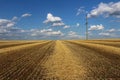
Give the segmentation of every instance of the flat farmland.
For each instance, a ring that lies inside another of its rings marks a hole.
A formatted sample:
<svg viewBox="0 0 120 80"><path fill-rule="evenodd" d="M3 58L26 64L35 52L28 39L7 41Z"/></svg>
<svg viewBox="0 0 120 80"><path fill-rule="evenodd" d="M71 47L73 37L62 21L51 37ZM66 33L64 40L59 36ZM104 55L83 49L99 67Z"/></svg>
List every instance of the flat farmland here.
<svg viewBox="0 0 120 80"><path fill-rule="evenodd" d="M40 41L0 41L0 80L120 80L120 40L72 40L44 40Z"/></svg>

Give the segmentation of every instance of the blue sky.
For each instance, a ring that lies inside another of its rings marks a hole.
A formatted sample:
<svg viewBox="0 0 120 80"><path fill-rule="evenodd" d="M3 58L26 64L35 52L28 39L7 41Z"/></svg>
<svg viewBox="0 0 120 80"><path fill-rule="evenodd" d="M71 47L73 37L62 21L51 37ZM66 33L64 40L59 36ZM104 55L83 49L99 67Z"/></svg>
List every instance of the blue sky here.
<svg viewBox="0 0 120 80"><path fill-rule="evenodd" d="M120 1L118 0L59 0L61 1L55 0L0 0L0 39L85 39L85 17L87 13L88 20L89 26L88 24L89 30L88 28L89 33L89 37L90 39L103 38L120 38Z"/></svg>

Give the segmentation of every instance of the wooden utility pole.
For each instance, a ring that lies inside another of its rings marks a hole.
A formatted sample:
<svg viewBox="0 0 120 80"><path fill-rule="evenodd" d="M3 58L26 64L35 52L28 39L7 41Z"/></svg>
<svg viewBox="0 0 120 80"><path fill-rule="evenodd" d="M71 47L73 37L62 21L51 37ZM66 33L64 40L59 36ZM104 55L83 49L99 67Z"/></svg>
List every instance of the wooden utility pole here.
<svg viewBox="0 0 120 80"><path fill-rule="evenodd" d="M86 40L88 40L88 18L86 14L86 24L85 22L86 26Z"/></svg>

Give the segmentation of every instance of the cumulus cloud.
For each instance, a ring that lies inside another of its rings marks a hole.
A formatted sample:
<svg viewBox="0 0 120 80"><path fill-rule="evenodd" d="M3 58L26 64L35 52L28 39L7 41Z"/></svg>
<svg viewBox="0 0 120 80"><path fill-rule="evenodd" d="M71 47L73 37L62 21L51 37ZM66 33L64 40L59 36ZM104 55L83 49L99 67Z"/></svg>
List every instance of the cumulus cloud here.
<svg viewBox="0 0 120 80"><path fill-rule="evenodd" d="M94 31L96 32L89 31L92 32L92 36L89 32L89 38L93 39L102 38L100 39L105 38L103 39L108 38L120 38L120 34L119 29L112 28L110 29L105 29L101 31Z"/></svg>
<svg viewBox="0 0 120 80"><path fill-rule="evenodd" d="M43 33L49 32L52 32L54 30L50 29L44 29L42 30L39 31Z"/></svg>
<svg viewBox="0 0 120 80"><path fill-rule="evenodd" d="M69 28L71 27L67 25L62 21L63 20L59 17L55 16L52 15L54 14L49 13L47 14L47 18L44 22L43 20L43 23L52 23L50 25L54 27L56 27L60 26L64 28L64 29Z"/></svg>
<svg viewBox="0 0 120 80"><path fill-rule="evenodd" d="M106 17L113 16L119 18L120 18L120 0L119 2L113 3L114 2L106 3L100 3L97 7L90 11L89 15L88 13L88 18L100 16L98 15L104 15Z"/></svg>
<svg viewBox="0 0 120 80"><path fill-rule="evenodd" d="M10 32L12 32L19 33L24 32L26 31L22 29L17 27L13 27L7 30Z"/></svg>
<svg viewBox="0 0 120 80"><path fill-rule="evenodd" d="M83 37L79 35L75 32L73 31L69 31L66 37L68 39L78 39L83 38Z"/></svg>
<svg viewBox="0 0 120 80"><path fill-rule="evenodd" d="M110 36L110 33L106 32L102 32L100 33L99 34L99 35L104 36Z"/></svg>
<svg viewBox="0 0 120 80"><path fill-rule="evenodd" d="M26 31L17 27L15 27L16 22L15 24L14 19L10 20L6 19L0 19L0 39L25 39L23 38L27 35L25 34L24 33L26 32ZM23 37L23 33L25 35ZM15 18L14 16L13 18Z"/></svg>
<svg viewBox="0 0 120 80"><path fill-rule="evenodd" d="M103 30L104 28L105 27L101 24L99 25L91 25L89 29L87 30Z"/></svg>
<svg viewBox="0 0 120 80"><path fill-rule="evenodd" d="M43 23L56 22L61 22L63 20L59 17L54 16L50 13L48 13L47 16L47 18Z"/></svg>
<svg viewBox="0 0 120 80"><path fill-rule="evenodd" d="M99 33L99 35L112 37L116 37L119 38L120 37L119 28L118 30L113 28L106 30L103 32Z"/></svg>
<svg viewBox="0 0 120 80"><path fill-rule="evenodd" d="M0 28L6 28L13 27L15 24L16 23L10 20L4 19L0 19Z"/></svg>
<svg viewBox="0 0 120 80"><path fill-rule="evenodd" d="M19 18L15 16L14 16L12 19L12 21L15 21Z"/></svg>
<svg viewBox="0 0 120 80"><path fill-rule="evenodd" d="M60 39L60 37L61 37L65 34L63 33L59 30L56 31L52 29L40 29L42 30L38 29L34 29L26 30L15 27L13 27L9 29L0 29L0 39L55 39L53 38L57 39L56 38Z"/></svg>
<svg viewBox="0 0 120 80"><path fill-rule="evenodd" d="M66 29L71 27L67 25L66 25L62 28Z"/></svg>
<svg viewBox="0 0 120 80"><path fill-rule="evenodd" d="M80 7L77 11L76 16L80 15L81 13L85 13L84 7Z"/></svg>
<svg viewBox="0 0 120 80"><path fill-rule="evenodd" d="M21 16L22 17L28 17L32 15L33 14L26 13Z"/></svg>
<svg viewBox="0 0 120 80"><path fill-rule="evenodd" d="M76 26L79 27L80 25L81 24L77 23Z"/></svg>
<svg viewBox="0 0 120 80"><path fill-rule="evenodd" d="M30 30L25 30L17 27L16 25L18 20L19 20L23 17L27 17L32 15L27 13L25 14L24 14L20 17L18 17L14 16L11 20L5 19L0 19L0 39L26 39L26 38L31 36L27 35L30 34Z"/></svg>
<svg viewBox="0 0 120 80"><path fill-rule="evenodd" d="M31 36L35 36L46 37L59 36L65 35L60 31L61 30L55 31L52 29L45 29L41 30L33 29L30 31L32 32Z"/></svg>
<svg viewBox="0 0 120 80"><path fill-rule="evenodd" d="M25 31L26 30L23 30L19 28L15 27L11 27L11 28L0 29L0 39L25 39L25 38L27 35Z"/></svg>
<svg viewBox="0 0 120 80"><path fill-rule="evenodd" d="M0 39L49 39L47 38L52 39L58 39L56 38L61 39L59 38L65 34L63 33L59 30L56 30L56 31L52 29L41 29L43 30L37 29L26 30L16 27L15 26L15 21L14 23L15 18L16 18L18 17L13 17L13 19L12 20L4 19L0 19ZM57 24L53 24L56 26L60 26L64 24L65 23L61 23Z"/></svg>
<svg viewBox="0 0 120 80"><path fill-rule="evenodd" d="M16 23L16 19L19 17L14 17L10 20L6 19L0 19L0 39L20 39L18 40L23 39L60 39L60 37L61 37L65 34L63 33L59 30L47 29L41 29L43 30L37 29L25 30L14 26L17 26L15 25ZM55 22L54 21L53 26L65 26L65 25L62 21L60 22ZM25 15L24 16L25 18Z"/></svg>
<svg viewBox="0 0 120 80"><path fill-rule="evenodd" d="M113 28L106 31L110 32L114 32L117 31L117 30Z"/></svg>
<svg viewBox="0 0 120 80"><path fill-rule="evenodd" d="M5 29L0 29L0 34L5 33L9 32Z"/></svg>
<svg viewBox="0 0 120 80"><path fill-rule="evenodd" d="M62 26L66 25L62 22L56 22L58 23L53 23L52 26Z"/></svg>

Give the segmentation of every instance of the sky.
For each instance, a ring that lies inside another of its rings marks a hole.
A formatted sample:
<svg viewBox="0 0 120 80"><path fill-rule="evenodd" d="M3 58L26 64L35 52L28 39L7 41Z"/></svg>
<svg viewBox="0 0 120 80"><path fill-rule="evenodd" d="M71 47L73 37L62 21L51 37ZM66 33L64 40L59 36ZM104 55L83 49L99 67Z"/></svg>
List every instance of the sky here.
<svg viewBox="0 0 120 80"><path fill-rule="evenodd" d="M0 39L3 40L40 40L44 39L46 40L53 39L51 40L64 39L85 39L86 31L86 24L85 26L86 20L86 15L88 19L88 29L89 39L95 39L120 38L120 1L118 0L0 0Z"/></svg>

